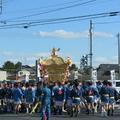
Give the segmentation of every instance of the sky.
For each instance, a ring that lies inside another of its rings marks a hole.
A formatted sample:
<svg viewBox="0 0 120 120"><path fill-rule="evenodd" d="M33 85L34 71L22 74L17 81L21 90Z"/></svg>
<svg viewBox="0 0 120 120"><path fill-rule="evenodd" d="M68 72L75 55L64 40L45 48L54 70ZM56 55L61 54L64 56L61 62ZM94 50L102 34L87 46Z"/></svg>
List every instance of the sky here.
<svg viewBox="0 0 120 120"><path fill-rule="evenodd" d="M75 21L65 22L60 23L59 21L54 24L49 24L43 23L47 20L65 18L73 17L78 16L82 16L93 15L103 13L109 13L117 11L120 11L120 0L43 0L2 0L2 12L0 16L0 66L2 66L5 62L9 60L15 63L19 61L25 64L31 65L35 65L35 60L41 58L47 58L50 54L52 47L60 48L58 55L64 58L70 57L73 63L79 66L81 57L85 55L89 54L90 45L89 38L89 34L90 20L92 20L93 26L92 24L93 42L93 67L97 67L101 64L117 64L118 60L118 44L116 35L120 32L120 13L115 16L104 17L96 18L90 18L84 19L80 18ZM39 20L39 24L33 24L33 22L38 22ZM27 28L24 27L27 26Z"/></svg>

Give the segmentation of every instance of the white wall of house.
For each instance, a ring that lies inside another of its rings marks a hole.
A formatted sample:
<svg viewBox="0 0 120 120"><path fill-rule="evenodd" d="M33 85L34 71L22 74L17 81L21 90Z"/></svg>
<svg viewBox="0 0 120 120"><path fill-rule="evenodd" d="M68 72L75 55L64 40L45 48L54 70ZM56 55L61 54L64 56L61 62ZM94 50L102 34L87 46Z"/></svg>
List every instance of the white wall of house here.
<svg viewBox="0 0 120 120"><path fill-rule="evenodd" d="M0 71L0 81L8 79L7 78L7 72L5 71Z"/></svg>
<svg viewBox="0 0 120 120"><path fill-rule="evenodd" d="M31 72L24 70L18 72L18 77L19 79L17 80L22 80L29 81L29 77L30 73Z"/></svg>
<svg viewBox="0 0 120 120"><path fill-rule="evenodd" d="M18 76L22 76L28 74L30 74L30 72L26 70L23 70L18 72Z"/></svg>

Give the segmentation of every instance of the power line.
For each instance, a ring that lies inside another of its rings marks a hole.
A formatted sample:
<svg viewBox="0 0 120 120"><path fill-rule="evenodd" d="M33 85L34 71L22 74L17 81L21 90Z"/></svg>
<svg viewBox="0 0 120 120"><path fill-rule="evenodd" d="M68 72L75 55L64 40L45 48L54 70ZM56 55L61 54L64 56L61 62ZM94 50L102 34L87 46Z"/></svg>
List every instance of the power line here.
<svg viewBox="0 0 120 120"><path fill-rule="evenodd" d="M56 24L61 23L65 23L77 21L83 20L94 19L101 18L102 17L102 18L107 16L99 16L101 17L94 17L82 18L84 19L80 18L82 19L79 18L70 20L58 21L54 22L56 21L51 22L39 23L35 24L31 24L30 26L34 26L43 25ZM29 27L29 26L28 25L28 27Z"/></svg>
<svg viewBox="0 0 120 120"><path fill-rule="evenodd" d="M104 15L102 16L91 17L85 18L81 19L83 18L79 19L81 18L74 19L70 19L62 21L57 21L59 20L55 21L57 20L53 21L47 21L36 23L24 23L16 24L12 24L4 26L0 26L2 28L3 28L7 27L8 29L11 28L17 28L17 25L20 29L22 26L22 29L24 25L24 28L29 28L27 27L33 26L44 25L53 24L64 23L69 22L82 20L91 19L102 18L100 17L104 18L102 17L109 17Z"/></svg>
<svg viewBox="0 0 120 120"><path fill-rule="evenodd" d="M42 20L35 22L29 22L19 23L4 25L0 26L0 29L9 28L19 27L23 27L23 25L25 29L26 28L30 26L35 26L42 25L53 24L62 23L76 21L85 20L90 19L94 19L106 17L111 17L120 15L120 11L115 11L117 12L109 12L105 13L93 14L81 16L75 16L62 18L58 18L50 19Z"/></svg>
<svg viewBox="0 0 120 120"><path fill-rule="evenodd" d="M24 11L30 11L31 12L32 11L45 9L52 8L61 7L59 6L67 5L80 2L85 1L87 0L73 0L75 1L65 2L57 4L50 5L38 7L36 8L31 8L19 10L12 11L6 12L7 13L13 13L18 12L16 13L20 12L24 12L22 11L26 12ZM103 3L107 1L111 2L109 1L111 0L104 0L106 1L103 0L102 4ZM97 1L100 2L102 1ZM9 2L8 0L7 2ZM4 14L5 14L5 13L4 13Z"/></svg>
<svg viewBox="0 0 120 120"><path fill-rule="evenodd" d="M49 24L53 24L62 23L76 21L89 19L93 19L106 17L110 17L114 15L115 16L119 15L120 13L120 11L116 12L102 13L89 15L79 16L69 17L63 18L49 19L42 21L36 22L22 23L18 23L14 24L4 25L0 26L0 29L9 28L7 29L14 28L19 27L17 28L22 27L27 28L31 26L45 25Z"/></svg>
<svg viewBox="0 0 120 120"><path fill-rule="evenodd" d="M43 6L35 8L25 9L15 11L7 12L8 13L12 13L15 12L13 13L18 12L23 12L24 11L25 12L26 11L39 10L51 8L62 6L68 4L66 5L71 4L77 2L86 1L84 0L73 0L75 1L66 2L58 4L49 5L47 6Z"/></svg>
<svg viewBox="0 0 120 120"><path fill-rule="evenodd" d="M80 3L77 3L76 5L76 3L72 5L67 6L65 7L61 7L54 9L53 9L43 12L32 14L23 16L10 19L8 19L8 21L11 20L15 20L25 18L37 16L44 14L46 14L59 11L71 8L76 7L90 3L97 1L98 0L88 0L88 1Z"/></svg>

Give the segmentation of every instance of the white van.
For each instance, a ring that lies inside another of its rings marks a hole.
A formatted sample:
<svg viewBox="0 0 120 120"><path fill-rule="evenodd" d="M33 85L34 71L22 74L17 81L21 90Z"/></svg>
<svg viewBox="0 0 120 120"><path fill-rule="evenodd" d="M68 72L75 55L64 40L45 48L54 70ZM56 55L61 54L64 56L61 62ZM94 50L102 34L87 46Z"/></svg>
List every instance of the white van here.
<svg viewBox="0 0 120 120"><path fill-rule="evenodd" d="M108 81L112 82L112 86L120 93L120 80L110 80Z"/></svg>

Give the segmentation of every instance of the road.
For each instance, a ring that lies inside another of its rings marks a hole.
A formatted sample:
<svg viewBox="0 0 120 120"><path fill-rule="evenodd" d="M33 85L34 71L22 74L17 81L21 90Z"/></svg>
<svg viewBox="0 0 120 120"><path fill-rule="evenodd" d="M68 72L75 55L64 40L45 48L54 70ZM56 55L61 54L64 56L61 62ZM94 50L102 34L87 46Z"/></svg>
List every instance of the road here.
<svg viewBox="0 0 120 120"><path fill-rule="evenodd" d="M116 108L114 112L114 116L106 117L101 117L101 114L99 113L95 113L95 115L89 114L91 115L86 115L84 110L81 110L81 113L77 116L79 117L71 117L67 115L67 113L62 114L64 115L51 115L51 116L50 120L120 120L120 105L118 105L114 108ZM38 113L33 113L32 115L20 113L16 114L10 113L11 114L4 113L0 113L0 120L41 120L40 118L40 114Z"/></svg>
<svg viewBox="0 0 120 120"><path fill-rule="evenodd" d="M93 116L94 115L89 115L81 114L77 117L72 117L72 118L67 115L61 115L51 116L50 120L109 120L107 119L112 120L120 120L120 113L115 113L115 115L110 117L101 117L100 114L96 114ZM39 114L30 115L22 114L0 114L0 120L40 120Z"/></svg>

